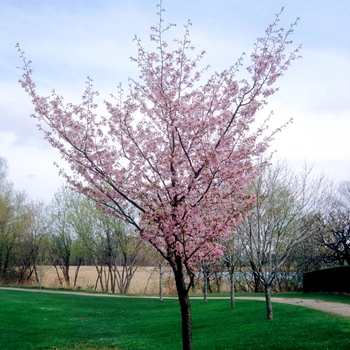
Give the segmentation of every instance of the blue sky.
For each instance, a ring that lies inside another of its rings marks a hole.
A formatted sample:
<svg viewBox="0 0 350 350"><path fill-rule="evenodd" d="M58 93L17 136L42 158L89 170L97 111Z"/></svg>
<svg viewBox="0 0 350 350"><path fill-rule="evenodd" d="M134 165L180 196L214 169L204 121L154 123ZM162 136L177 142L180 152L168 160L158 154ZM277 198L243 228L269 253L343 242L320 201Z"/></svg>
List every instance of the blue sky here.
<svg viewBox="0 0 350 350"><path fill-rule="evenodd" d="M128 58L136 53L134 34L141 38L145 46L149 45L149 27L157 22L157 0L49 0L0 0L1 49L0 54L0 156L7 160L9 167L9 177L17 189L25 190L31 198L49 200L63 182L53 162L61 163L58 153L47 144L36 127L36 121L30 117L32 110L29 99L18 83L22 71L15 68L22 65L15 45L18 41L29 59L33 61L34 79L40 92L47 96L53 88L66 97L66 101L78 102L84 88L87 75L93 78L95 87L101 93L101 101L115 91L119 82L127 83L127 77L138 77L137 67ZM300 21L293 34L294 46L302 44L302 59L294 63L279 82L280 91L271 99L265 113L274 110L272 126L280 126L292 117L294 122L277 137L271 148L280 158L287 159L292 167L299 169L305 164L313 165L315 172L323 171L337 181L350 180L350 10L350 2L346 0L265 0L162 0L165 11L165 22L177 23L177 27L168 36L170 42L174 36L181 36L188 19L192 20L191 37L196 48L207 52L203 62L210 65L212 73L233 65L242 52L250 53L256 38L262 35L266 27L274 18L274 14L284 7L280 25L287 27L299 16Z"/></svg>

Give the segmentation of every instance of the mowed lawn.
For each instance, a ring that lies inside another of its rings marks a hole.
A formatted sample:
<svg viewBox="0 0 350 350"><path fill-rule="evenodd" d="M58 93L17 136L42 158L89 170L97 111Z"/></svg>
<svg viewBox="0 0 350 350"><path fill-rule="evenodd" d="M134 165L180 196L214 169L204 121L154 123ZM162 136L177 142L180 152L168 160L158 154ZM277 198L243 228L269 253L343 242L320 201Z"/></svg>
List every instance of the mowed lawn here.
<svg viewBox="0 0 350 350"><path fill-rule="evenodd" d="M181 349L181 331L179 306L177 300L165 300L161 302L156 299L113 298L10 291L0 290L0 350L17 349L115 349L162 350ZM229 308L229 300L209 300L206 304L201 300L192 300L194 346L196 350L225 349L350 349L350 319L292 305L274 304L275 319L271 321L265 320L265 303L260 301L237 300L235 309Z"/></svg>

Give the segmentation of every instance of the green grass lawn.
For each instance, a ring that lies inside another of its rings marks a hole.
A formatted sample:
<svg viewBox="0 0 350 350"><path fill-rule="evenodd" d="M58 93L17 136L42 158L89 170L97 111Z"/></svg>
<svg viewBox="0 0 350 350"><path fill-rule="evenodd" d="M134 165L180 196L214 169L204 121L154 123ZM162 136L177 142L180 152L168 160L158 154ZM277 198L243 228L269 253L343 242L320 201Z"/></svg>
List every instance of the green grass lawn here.
<svg viewBox="0 0 350 350"><path fill-rule="evenodd" d="M9 291L0 290L0 350L13 349L92 349L96 350L107 349L169 350L181 348L181 331L179 306L176 300L137 299L96 297ZM258 301L236 300L236 309L230 309L228 300L209 300L206 304L201 300L192 300L194 346L196 350L218 349L350 349L350 319L292 305L274 304L274 321L265 320L265 302Z"/></svg>

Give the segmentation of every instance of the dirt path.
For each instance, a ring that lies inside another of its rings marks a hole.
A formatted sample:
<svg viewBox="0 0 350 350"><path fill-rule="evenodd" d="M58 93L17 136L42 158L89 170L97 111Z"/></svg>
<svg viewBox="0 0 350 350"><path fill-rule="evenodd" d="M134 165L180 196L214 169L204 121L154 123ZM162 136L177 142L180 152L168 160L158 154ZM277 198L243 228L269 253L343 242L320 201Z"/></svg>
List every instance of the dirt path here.
<svg viewBox="0 0 350 350"><path fill-rule="evenodd" d="M271 299L273 303L278 303L289 304L306 307L327 312L346 317L350 317L350 304L335 302L328 302L320 300L305 299L301 299L285 298L272 297ZM258 300L265 301L265 297L238 297L235 299Z"/></svg>
<svg viewBox="0 0 350 350"><path fill-rule="evenodd" d="M289 304L306 307L327 312L346 317L350 317L350 304L334 302L329 302L318 300L305 299L283 298L273 297L272 300L273 303L278 303ZM158 299L157 295L153 297L147 296L127 296L111 294L89 293L69 291L42 290L34 289L29 289L6 287L0 287L0 290L6 290L26 292L37 293L65 294L92 297L137 298L147 298ZM236 297L235 300L254 300L265 301L265 298L261 297ZM227 297L214 297L209 299L230 299ZM178 299L175 297L164 297L164 299ZM202 299L202 297L193 297L190 299Z"/></svg>

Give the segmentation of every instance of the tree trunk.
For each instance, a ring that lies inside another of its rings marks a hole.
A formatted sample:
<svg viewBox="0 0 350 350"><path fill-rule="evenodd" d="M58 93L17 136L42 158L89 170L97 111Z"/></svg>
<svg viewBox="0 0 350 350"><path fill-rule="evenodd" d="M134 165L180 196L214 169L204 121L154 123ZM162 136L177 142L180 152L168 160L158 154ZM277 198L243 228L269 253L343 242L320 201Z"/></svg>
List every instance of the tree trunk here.
<svg viewBox="0 0 350 350"><path fill-rule="evenodd" d="M75 271L74 282L73 287L77 287L76 286L77 281L80 268L83 261L83 260L84 259L80 258L78 260L78 265L76 267Z"/></svg>
<svg viewBox="0 0 350 350"><path fill-rule="evenodd" d="M60 286L61 284L62 286L62 280L60 276L59 271L57 267L57 265L53 265L56 271Z"/></svg>
<svg viewBox="0 0 350 350"><path fill-rule="evenodd" d="M189 288L186 288L186 283L184 274L182 260L180 256L176 256L175 261L169 260L174 272L177 290L181 313L182 321L182 336L183 350L193 350L192 335L192 322L191 307L189 298L188 293Z"/></svg>
<svg viewBox="0 0 350 350"><path fill-rule="evenodd" d="M253 275L254 281L254 291L255 293L259 293L260 281L261 283L260 276L260 272L258 267L253 260L250 260L250 264Z"/></svg>
<svg viewBox="0 0 350 350"><path fill-rule="evenodd" d="M269 285L265 285L265 293L266 305L267 315L267 319L273 319L273 312L271 300L271 286Z"/></svg>
<svg viewBox="0 0 350 350"><path fill-rule="evenodd" d="M110 260L111 260L111 257L108 261L108 274L110 281L110 285L111 291L114 295L115 293L115 282L113 272L113 268L112 264Z"/></svg>
<svg viewBox="0 0 350 350"><path fill-rule="evenodd" d="M230 282L230 298L231 308L235 308L235 304L234 293L235 292L234 287L234 281L235 283L234 276L234 266L230 268L230 278L229 276Z"/></svg>
<svg viewBox="0 0 350 350"><path fill-rule="evenodd" d="M67 260L63 262L65 263L63 264L61 264L60 267L62 271L65 283L67 288L70 288L70 284L69 269L70 265L68 260Z"/></svg>
<svg viewBox="0 0 350 350"><path fill-rule="evenodd" d="M149 275L149 276L147 280L146 285L144 289L143 294L146 294L147 292L147 288L148 290L149 283L152 277L158 266L156 264L153 269ZM161 275L162 269L161 266L160 268L159 266L160 272ZM161 276L159 277L159 281L161 284Z"/></svg>
<svg viewBox="0 0 350 350"><path fill-rule="evenodd" d="M97 273L97 278L95 284L94 290L96 291L97 290L98 282L100 281L101 292L102 291L103 293L104 289L102 277L102 265L100 269L97 262L98 261L93 260L93 263L96 269Z"/></svg>
<svg viewBox="0 0 350 350"><path fill-rule="evenodd" d="M179 299L181 311L182 321L182 336L183 350L193 350L192 337L192 322L191 307L189 298L188 293L184 294L183 295L180 291L179 295Z"/></svg>
<svg viewBox="0 0 350 350"><path fill-rule="evenodd" d="M38 284L39 284L39 279L37 270L37 266L35 264L34 269L35 279Z"/></svg>
<svg viewBox="0 0 350 350"><path fill-rule="evenodd" d="M207 273L204 268L203 271L203 285L204 283L203 287L204 297L204 302L207 302L208 288L208 280Z"/></svg>
<svg viewBox="0 0 350 350"><path fill-rule="evenodd" d="M159 267L159 300L162 301L163 299L163 282L162 284L163 278L163 274L162 265L160 262Z"/></svg>
<svg viewBox="0 0 350 350"><path fill-rule="evenodd" d="M34 271L35 271L33 267L32 269L29 265L28 269L29 267L29 272L27 276L26 277L26 282L28 282L32 276Z"/></svg>

